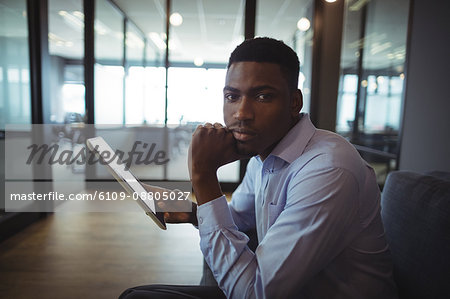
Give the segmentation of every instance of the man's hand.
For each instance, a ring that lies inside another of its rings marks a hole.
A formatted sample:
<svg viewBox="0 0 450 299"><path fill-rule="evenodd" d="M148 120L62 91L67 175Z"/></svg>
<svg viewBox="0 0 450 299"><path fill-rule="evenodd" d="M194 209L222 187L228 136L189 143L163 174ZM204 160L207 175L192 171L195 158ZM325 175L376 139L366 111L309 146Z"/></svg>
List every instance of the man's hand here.
<svg viewBox="0 0 450 299"><path fill-rule="evenodd" d="M198 225L196 213L197 209L197 204L191 201L187 202L185 201L170 201L170 207L167 206L168 202L159 199L156 203L158 210L164 212L164 219L166 223L190 223L194 225ZM162 194L165 192L172 191L167 189L146 184L142 184L147 191L153 193L151 194L162 193L158 198L163 198ZM188 210L188 205L191 205L191 212L165 212L168 210L177 210L184 211ZM173 205L179 205L178 207L174 207Z"/></svg>
<svg viewBox="0 0 450 299"><path fill-rule="evenodd" d="M193 134L191 144L189 150L188 167L197 201L199 205L205 203L221 196L222 192L218 182L216 173L219 167L239 159L241 157L237 154L236 147L236 142L231 132L219 123L212 124L208 123L202 126L198 126Z"/></svg>
<svg viewBox="0 0 450 299"><path fill-rule="evenodd" d="M198 175L215 173L219 167L239 159L241 157L237 154L236 147L236 141L230 131L225 127L218 123L213 124L207 123L204 125L199 125L193 134L191 144L189 150L189 167L191 178L193 178L193 175Z"/></svg>
<svg viewBox="0 0 450 299"><path fill-rule="evenodd" d="M190 223L194 225L198 225L197 216L196 217L197 206L194 202L190 202L190 203L192 207L192 211L190 212L164 212L164 219L166 223ZM164 202L157 202L160 203L164 206Z"/></svg>

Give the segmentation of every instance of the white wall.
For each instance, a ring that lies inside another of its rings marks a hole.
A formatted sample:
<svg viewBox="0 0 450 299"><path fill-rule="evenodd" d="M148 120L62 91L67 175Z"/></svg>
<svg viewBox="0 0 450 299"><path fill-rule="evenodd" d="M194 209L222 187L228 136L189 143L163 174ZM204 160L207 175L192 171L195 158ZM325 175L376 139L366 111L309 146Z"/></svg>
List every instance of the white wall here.
<svg viewBox="0 0 450 299"><path fill-rule="evenodd" d="M399 165L401 170L410 170L422 172L434 170L450 171L450 19L448 15L450 11L450 2L445 0L428 1L424 0L413 0L412 21L412 30L406 76L406 95L403 132Z"/></svg>

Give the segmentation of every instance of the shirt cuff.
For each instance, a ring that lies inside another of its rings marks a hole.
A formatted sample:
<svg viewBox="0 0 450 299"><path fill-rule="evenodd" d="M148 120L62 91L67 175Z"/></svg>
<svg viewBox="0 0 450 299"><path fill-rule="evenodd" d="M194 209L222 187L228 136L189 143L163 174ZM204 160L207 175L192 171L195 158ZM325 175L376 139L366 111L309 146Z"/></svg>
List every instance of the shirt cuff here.
<svg viewBox="0 0 450 299"><path fill-rule="evenodd" d="M210 233L224 227L236 227L229 209L227 201L225 195L220 197L201 205L197 209L197 215L199 230L200 235Z"/></svg>

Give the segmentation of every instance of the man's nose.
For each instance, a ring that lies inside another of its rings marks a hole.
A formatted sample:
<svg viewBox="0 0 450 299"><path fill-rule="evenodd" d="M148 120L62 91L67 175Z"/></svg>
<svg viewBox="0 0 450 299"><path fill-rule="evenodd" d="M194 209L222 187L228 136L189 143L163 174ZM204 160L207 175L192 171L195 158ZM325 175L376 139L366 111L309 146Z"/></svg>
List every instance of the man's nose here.
<svg viewBox="0 0 450 299"><path fill-rule="evenodd" d="M238 104L237 109L233 116L236 120L241 121L246 120L250 120L254 118L254 114L253 107L251 100L244 96Z"/></svg>

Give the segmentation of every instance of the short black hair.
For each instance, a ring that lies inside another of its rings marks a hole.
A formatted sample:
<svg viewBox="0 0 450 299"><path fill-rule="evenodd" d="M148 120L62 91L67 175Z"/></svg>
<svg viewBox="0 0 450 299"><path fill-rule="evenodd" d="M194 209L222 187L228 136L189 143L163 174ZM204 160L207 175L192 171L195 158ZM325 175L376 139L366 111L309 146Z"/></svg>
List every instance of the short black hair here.
<svg viewBox="0 0 450 299"><path fill-rule="evenodd" d="M250 61L253 62L266 62L278 64L288 84L289 89L293 90L297 90L300 65L298 57L294 50L288 46L282 41L267 37L260 37L246 40L236 47L230 56L227 68L229 68L233 63Z"/></svg>

